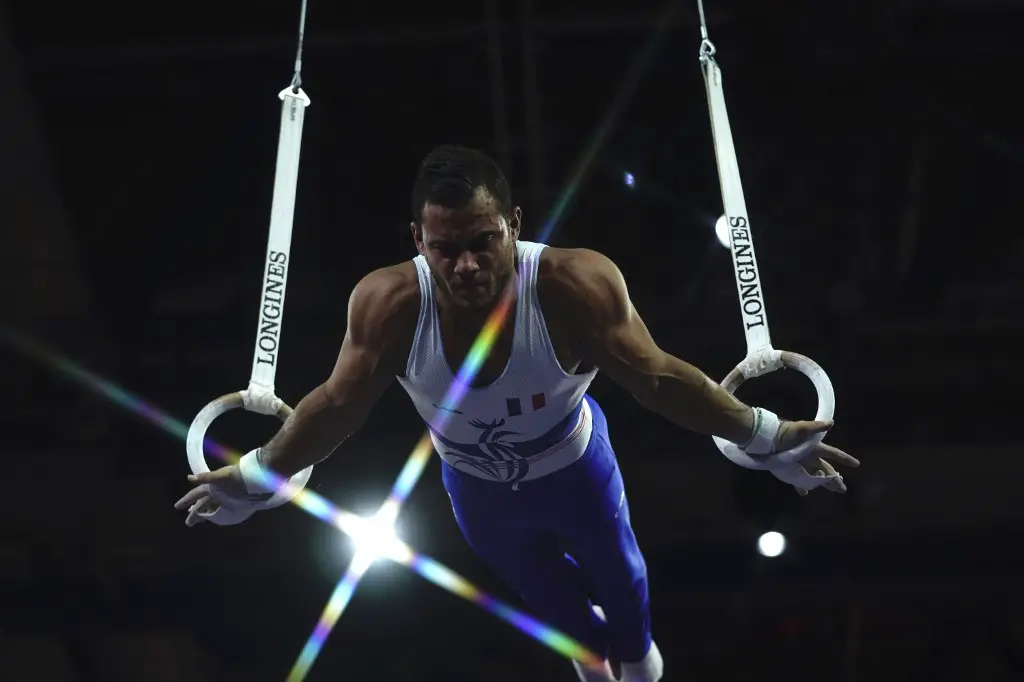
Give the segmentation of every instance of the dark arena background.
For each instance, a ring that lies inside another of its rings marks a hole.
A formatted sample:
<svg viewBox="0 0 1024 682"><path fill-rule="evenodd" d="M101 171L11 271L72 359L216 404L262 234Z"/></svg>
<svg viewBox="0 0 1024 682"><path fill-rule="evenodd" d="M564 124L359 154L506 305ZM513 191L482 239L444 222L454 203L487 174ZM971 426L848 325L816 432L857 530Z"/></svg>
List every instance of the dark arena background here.
<svg viewBox="0 0 1024 682"><path fill-rule="evenodd" d="M1014 0L707 1L708 24L718 52L775 345L813 357L828 371L837 392L836 425L828 439L862 460L843 496L819 490L803 499L766 472L743 470L721 456L710 439L675 428L602 377L591 388L609 416L650 577L654 632L666 660L666 682L780 679L815 682L997 682L1024 679L1024 526L1024 405L1017 388L1024 378L1024 109L1020 101L1024 8ZM285 680L353 553L345 536L291 504L233 527L186 527L172 505L189 487L182 434L155 407L187 424L213 397L245 388L250 371L281 113L278 94L291 81L300 0L46 3L8 0L0 4L0 223L3 237L3 508L0 518L0 679L4 682L275 682ZM508 0L346 3L310 0L302 74L312 104L306 114L277 391L292 405L329 373L344 332L347 294L366 271L411 257L409 194L418 161L437 143L454 142L485 149L503 164L525 216L525 238L536 237L550 216L560 216L551 244L599 249L620 264L637 307L660 345L721 380L745 353L732 267L714 227L722 208L699 52L697 3ZM568 661L503 621L401 566L382 561L370 569L309 672L307 680L550 682L575 679ZM309 488L343 508L369 515L381 503L423 429L406 395L394 385L364 428L314 471ZM403 539L497 597L520 604L468 548L454 523L435 457L398 520ZM814 415L814 390L802 376L780 372L741 387L739 396L794 418ZM274 434L274 419L234 411L214 423L209 435L244 452ZM757 538L771 530L786 536L786 550L775 558L758 554Z"/></svg>

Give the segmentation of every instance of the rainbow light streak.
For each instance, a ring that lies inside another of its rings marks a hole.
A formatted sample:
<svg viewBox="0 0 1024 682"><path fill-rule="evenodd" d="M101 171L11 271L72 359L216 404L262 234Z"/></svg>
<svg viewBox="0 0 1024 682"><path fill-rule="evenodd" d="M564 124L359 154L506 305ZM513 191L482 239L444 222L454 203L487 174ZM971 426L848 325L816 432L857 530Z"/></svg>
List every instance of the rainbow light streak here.
<svg viewBox="0 0 1024 682"><path fill-rule="evenodd" d="M395 537L383 549L386 557L411 569L432 583L482 607L559 652L590 665L600 665L597 656L567 636L485 594L466 579L431 558L416 552ZM0 337L17 350L62 375L80 384L183 441L187 438L188 426L153 404L84 368L62 355L9 330L1 330ZM351 598L359 580L377 557L369 552L357 553L349 568L354 577L340 582L333 592L321 619L321 623L331 623L326 628L319 625L312 638L319 641L319 646L307 644L299 658L307 670L333 626ZM351 537L377 531L373 521L341 509L309 489L303 489L291 500L300 508ZM203 445L217 457L226 460L238 460L238 453L207 438ZM266 481L278 484L284 483L281 478L271 475Z"/></svg>
<svg viewBox="0 0 1024 682"><path fill-rule="evenodd" d="M73 380L182 441L186 439L189 426L165 412L159 407L86 369L62 355L12 331L5 330L0 333L0 337L17 350L66 377ZM300 507L312 515L349 534L363 520L358 515L339 509L325 499L311 491L304 489L297 493L293 501ZM223 461L236 462L241 454L206 437L203 448ZM261 484L286 486L292 485L271 472L265 472L269 475Z"/></svg>
<svg viewBox="0 0 1024 682"><path fill-rule="evenodd" d="M105 380L62 356L45 348L13 330L0 330L0 337L17 350L40 363L81 384L115 404L133 413L162 430L184 441L188 432L188 426L168 415L159 408L126 391L110 381Z"/></svg>
<svg viewBox="0 0 1024 682"><path fill-rule="evenodd" d="M451 417L451 410L455 409L468 392L475 377L486 360L508 318L516 297L517 280L515 278L488 317L480 333L474 342L441 403L445 409L437 410L434 428L442 429ZM361 565L361 554L358 547L352 563L337 585L313 632L307 641L288 678L288 682L302 682L350 600L352 594L368 568ZM392 524L420 478L431 458L434 449L429 428L415 447L399 475L378 515ZM542 642L546 642L520 623L526 622L502 617L508 622ZM431 560L430 565L440 566ZM346 595L343 600L338 595Z"/></svg>
<svg viewBox="0 0 1024 682"><path fill-rule="evenodd" d="M580 661L585 665L598 671L605 661L583 646L577 641L502 602L483 593L464 578L430 558L415 553L408 556L394 559L406 565L431 582L477 605L509 623L526 634L566 657Z"/></svg>
<svg viewBox="0 0 1024 682"><path fill-rule="evenodd" d="M336 586L313 633L307 641L287 678L287 682L301 682L317 657L334 625L349 603L361 578L373 562L363 560L357 552L344 578Z"/></svg>
<svg viewBox="0 0 1024 682"><path fill-rule="evenodd" d="M600 671L605 661L576 640L499 600L484 593L462 576L429 557L417 553L394 537L381 555L409 568L432 583L478 606L508 623L534 639L566 657L577 660L596 671ZM287 682L302 682L350 600L361 578L377 558L372 552L357 551L348 570L343 578L336 586L313 632L288 676Z"/></svg>
<svg viewBox="0 0 1024 682"><path fill-rule="evenodd" d="M434 428L442 429L451 417L449 410L455 409L468 392L474 379L493 348L515 302L515 278L513 284L504 294L489 316L477 338L472 345L455 378L441 403L445 410L438 410ZM433 445L428 430L420 440L398 477L389 496L388 501L400 505L404 503L421 476L433 453Z"/></svg>

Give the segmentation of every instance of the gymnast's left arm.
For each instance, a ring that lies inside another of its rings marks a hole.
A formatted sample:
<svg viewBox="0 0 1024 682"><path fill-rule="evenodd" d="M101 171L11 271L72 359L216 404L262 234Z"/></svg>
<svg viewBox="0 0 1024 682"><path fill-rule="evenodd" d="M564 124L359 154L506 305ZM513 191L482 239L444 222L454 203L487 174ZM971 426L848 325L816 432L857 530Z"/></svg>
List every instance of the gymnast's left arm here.
<svg viewBox="0 0 1024 682"><path fill-rule="evenodd" d="M757 434L756 413L696 367L662 350L656 343L631 302L625 280L617 266L605 256L587 249L565 250L554 267L552 280L556 285L566 313L574 318L575 328L583 331L582 343L587 356L616 382L632 393L641 405L680 426L702 434L719 436L742 446L750 443ZM783 421L775 445L778 450L790 449L832 426L830 422ZM856 459L830 446L822 444L809 454L807 460L826 459L853 466L858 464Z"/></svg>

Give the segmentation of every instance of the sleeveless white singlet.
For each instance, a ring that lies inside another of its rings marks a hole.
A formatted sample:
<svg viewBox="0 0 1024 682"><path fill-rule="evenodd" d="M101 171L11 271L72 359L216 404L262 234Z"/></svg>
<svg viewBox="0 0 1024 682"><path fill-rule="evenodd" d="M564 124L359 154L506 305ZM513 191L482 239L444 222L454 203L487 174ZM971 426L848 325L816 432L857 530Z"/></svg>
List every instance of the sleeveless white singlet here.
<svg viewBox="0 0 1024 682"><path fill-rule="evenodd" d="M404 376L398 378L431 432L434 446L444 461L458 471L496 482L518 483L547 475L577 461L585 452L592 430L592 417L584 395L597 371L576 375L566 373L558 361L547 330L536 291L538 263L545 245L521 240L517 244L518 287L512 348L508 364L499 378L485 388L469 388L459 404L443 406L458 369L449 367L445 356L435 294L435 284L424 257L414 258L419 281L421 301L418 325Z"/></svg>

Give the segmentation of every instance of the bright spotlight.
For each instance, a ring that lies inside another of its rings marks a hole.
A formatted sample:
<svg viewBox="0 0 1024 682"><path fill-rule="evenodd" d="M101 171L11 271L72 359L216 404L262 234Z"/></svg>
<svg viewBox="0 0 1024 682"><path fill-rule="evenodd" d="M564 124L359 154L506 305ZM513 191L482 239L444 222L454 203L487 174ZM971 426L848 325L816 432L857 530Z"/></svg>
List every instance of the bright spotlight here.
<svg viewBox="0 0 1024 682"><path fill-rule="evenodd" d="M360 558L359 562L368 565L381 558L394 558L404 556L407 552L404 544L397 535L394 526L394 518L383 510L372 517L364 517L353 523L345 530L354 546L356 556Z"/></svg>
<svg viewBox="0 0 1024 682"><path fill-rule="evenodd" d="M777 557L785 551L786 543L786 539L784 535L775 531L770 531L762 534L758 539L757 546L759 553L763 556L771 558Z"/></svg>
<svg viewBox="0 0 1024 682"><path fill-rule="evenodd" d="M729 230L727 216L723 215L716 220L715 229L716 236L720 244L727 249L731 247L728 230Z"/></svg>

